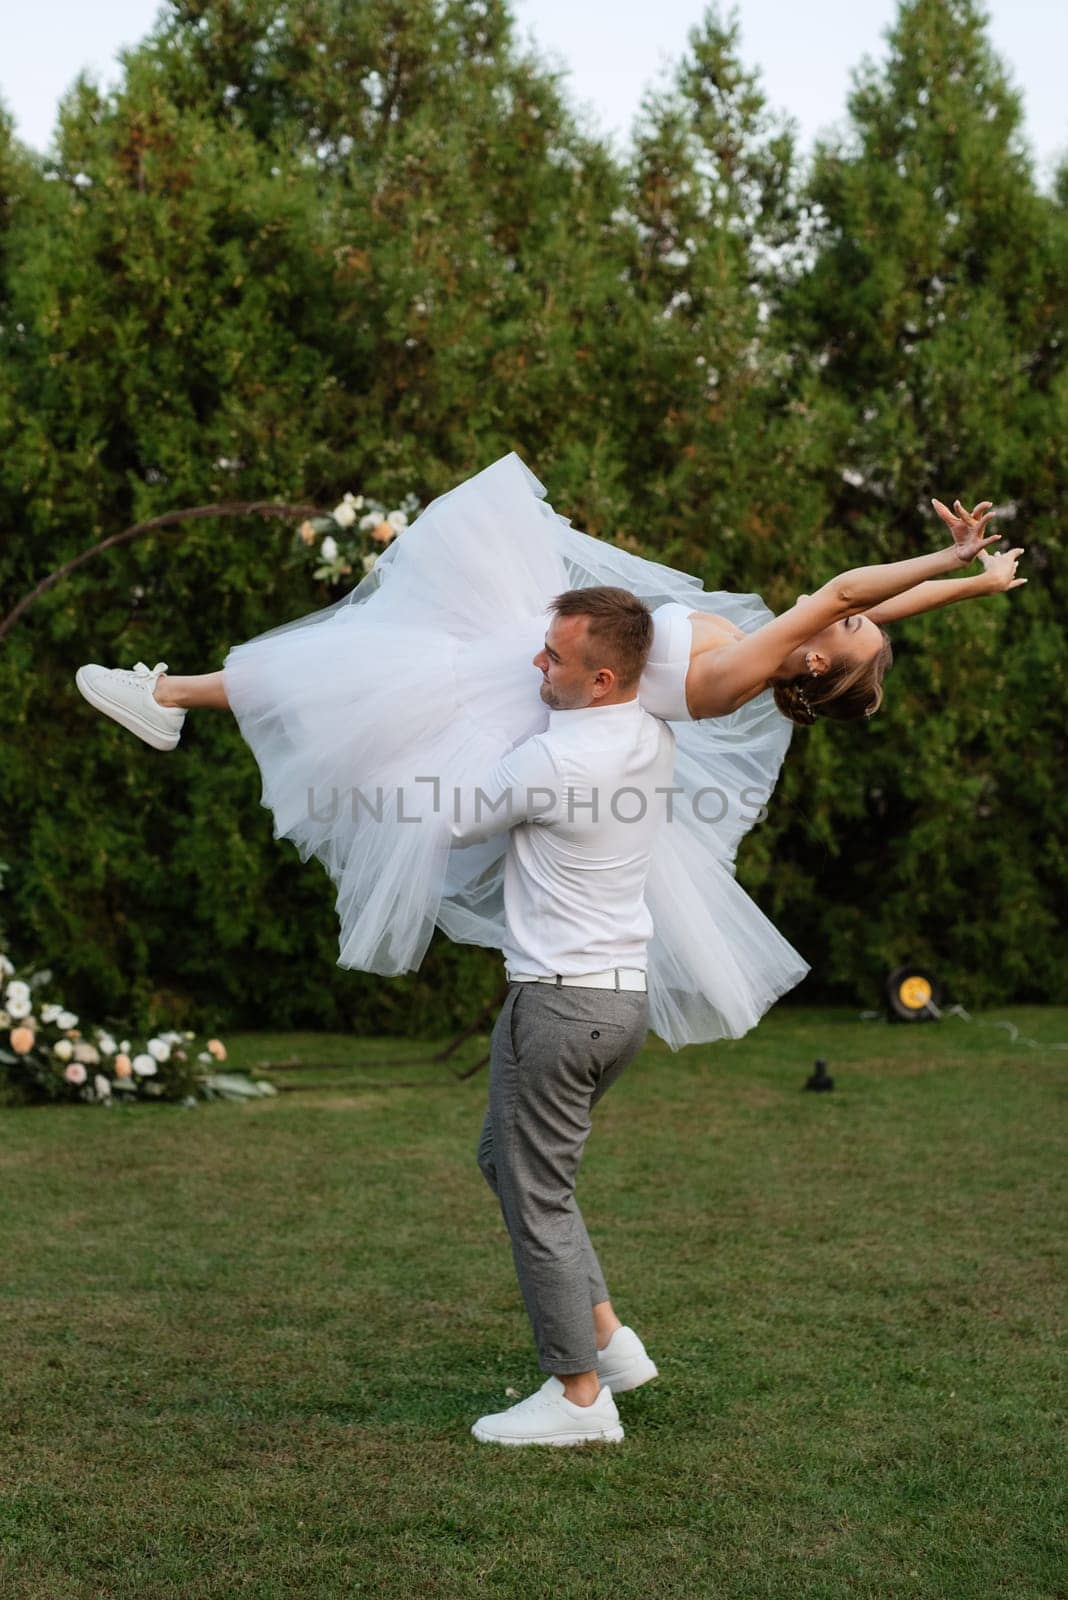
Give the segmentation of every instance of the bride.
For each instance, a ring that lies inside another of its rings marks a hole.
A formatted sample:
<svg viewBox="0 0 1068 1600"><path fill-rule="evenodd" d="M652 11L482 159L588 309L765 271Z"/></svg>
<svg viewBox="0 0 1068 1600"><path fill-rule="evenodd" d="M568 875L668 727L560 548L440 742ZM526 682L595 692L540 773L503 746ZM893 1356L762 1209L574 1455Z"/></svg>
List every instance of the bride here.
<svg viewBox="0 0 1068 1600"><path fill-rule="evenodd" d="M646 897L656 930L649 947L650 1025L671 1046L743 1035L809 968L735 881L733 863L739 840L764 814L795 724L863 718L878 710L892 654L884 623L954 602L977 588L939 578L980 557L982 593L1015 588L1019 549L988 556L990 501L971 512L934 503L952 542L928 556L841 573L776 618L755 595L702 592L700 581L581 533L549 506L541 484L513 451L432 502L343 600L230 648L220 672L180 677L140 662L130 671L89 664L78 669L76 684L87 701L159 750L175 748L189 707L230 708L259 766L275 833L322 863L337 888L340 966L394 975L419 966L436 925L454 940L501 948L504 835L458 848L450 839L449 793L482 777L508 748L548 726L540 666L551 598L569 588L615 585L640 596L653 612L654 641L638 694L644 708L670 722L677 741L675 775L649 873Z"/></svg>

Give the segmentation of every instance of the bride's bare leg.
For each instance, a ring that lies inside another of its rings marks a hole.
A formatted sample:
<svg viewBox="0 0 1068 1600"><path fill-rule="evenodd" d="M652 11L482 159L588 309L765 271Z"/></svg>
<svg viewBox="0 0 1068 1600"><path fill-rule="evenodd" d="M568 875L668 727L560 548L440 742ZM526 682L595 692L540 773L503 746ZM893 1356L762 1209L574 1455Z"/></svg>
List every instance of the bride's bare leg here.
<svg viewBox="0 0 1068 1600"><path fill-rule="evenodd" d="M224 674L221 670L210 674L187 676L176 676L168 673L160 674L155 687L155 698L163 705L179 707L208 707L220 709L230 709L224 682Z"/></svg>

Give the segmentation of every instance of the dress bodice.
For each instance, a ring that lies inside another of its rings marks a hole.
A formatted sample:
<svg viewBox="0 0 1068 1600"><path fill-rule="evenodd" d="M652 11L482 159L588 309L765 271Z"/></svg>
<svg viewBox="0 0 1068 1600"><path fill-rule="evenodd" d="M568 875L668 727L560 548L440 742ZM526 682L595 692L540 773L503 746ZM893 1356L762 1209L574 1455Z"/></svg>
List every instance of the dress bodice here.
<svg viewBox="0 0 1068 1600"><path fill-rule="evenodd" d="M689 607L684 603L672 602L658 606L653 612L653 645L639 684L639 702L650 714L668 721L694 721L686 704L685 683L691 657L692 633Z"/></svg>

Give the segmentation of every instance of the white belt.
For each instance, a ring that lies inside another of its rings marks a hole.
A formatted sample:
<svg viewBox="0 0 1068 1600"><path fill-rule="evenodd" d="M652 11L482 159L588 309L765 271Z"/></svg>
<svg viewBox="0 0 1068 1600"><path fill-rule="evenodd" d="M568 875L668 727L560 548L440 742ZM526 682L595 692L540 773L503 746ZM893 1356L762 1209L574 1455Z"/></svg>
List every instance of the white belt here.
<svg viewBox="0 0 1068 1600"><path fill-rule="evenodd" d="M618 968L601 971L568 976L559 975L551 976L521 974L509 974L509 981L519 983L535 982L557 986L604 989L620 991L647 991L647 976L645 970Z"/></svg>

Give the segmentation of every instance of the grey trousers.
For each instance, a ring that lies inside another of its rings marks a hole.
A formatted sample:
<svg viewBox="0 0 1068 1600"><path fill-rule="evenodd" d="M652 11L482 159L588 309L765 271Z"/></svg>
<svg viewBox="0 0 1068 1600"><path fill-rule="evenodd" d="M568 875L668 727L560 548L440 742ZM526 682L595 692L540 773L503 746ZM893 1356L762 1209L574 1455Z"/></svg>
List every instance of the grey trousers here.
<svg viewBox="0 0 1068 1600"><path fill-rule="evenodd" d="M513 983L493 1030L491 1045L489 1103L478 1149L478 1165L498 1198L510 1238L519 1284L533 1330L540 1370L563 1376L596 1368L596 1351L592 1306L610 1297L574 1194L575 1179L591 1123L591 1108L641 1050L648 1030L648 996L643 992L575 988L533 983Z"/></svg>

